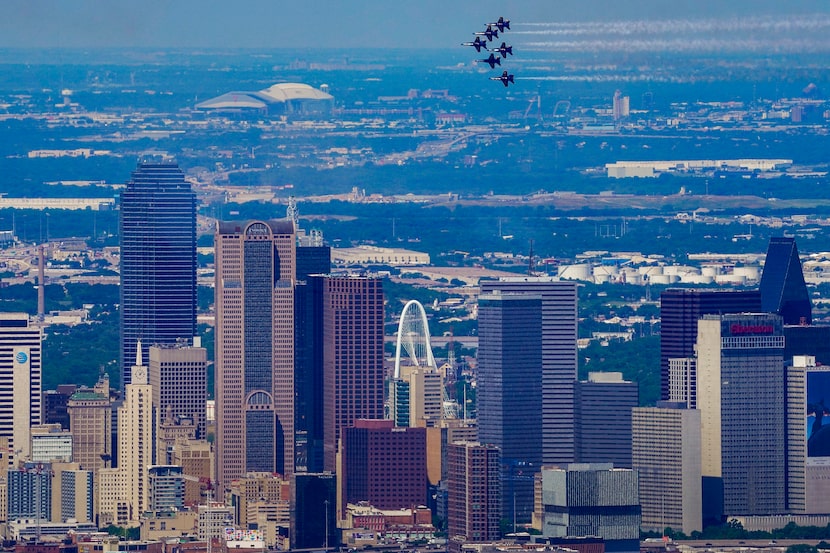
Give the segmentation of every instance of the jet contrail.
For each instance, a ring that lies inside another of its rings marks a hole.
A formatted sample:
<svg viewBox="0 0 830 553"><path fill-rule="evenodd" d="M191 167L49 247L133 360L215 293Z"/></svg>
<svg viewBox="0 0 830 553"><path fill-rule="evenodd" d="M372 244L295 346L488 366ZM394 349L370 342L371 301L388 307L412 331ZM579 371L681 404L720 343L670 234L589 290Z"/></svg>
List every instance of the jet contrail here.
<svg viewBox="0 0 830 553"><path fill-rule="evenodd" d="M698 33L703 32L746 31L789 32L808 30L817 31L826 30L830 25L830 15L823 13L806 16L793 16L781 18L751 16L744 18L706 19L633 20L609 22L596 21L580 22L543 22L517 23L516 26L535 28L530 30L515 30L512 34L559 34L568 35L606 34L634 35L646 33L651 34L661 34L681 32Z"/></svg>
<svg viewBox="0 0 830 553"><path fill-rule="evenodd" d="M812 53L830 51L830 42L825 38L830 30L830 14L821 13L808 16L793 16L781 18L761 17L714 19L684 19L570 22L552 22L518 23L513 35L520 35L524 47L529 49L563 51L599 51L616 50L632 52L641 51L702 51L706 52L719 51L788 53L797 52Z"/></svg>

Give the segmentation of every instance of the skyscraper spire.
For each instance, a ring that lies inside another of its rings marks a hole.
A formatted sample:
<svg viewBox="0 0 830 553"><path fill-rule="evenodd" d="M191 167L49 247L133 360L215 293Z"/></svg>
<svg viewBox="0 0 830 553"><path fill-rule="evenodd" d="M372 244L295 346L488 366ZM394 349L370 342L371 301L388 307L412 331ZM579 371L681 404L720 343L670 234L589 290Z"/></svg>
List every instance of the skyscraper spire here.
<svg viewBox="0 0 830 553"><path fill-rule="evenodd" d="M139 339L136 344L136 364L132 367L131 372L132 378L130 384L143 385L148 384L148 374L147 367L143 365L143 358L141 340Z"/></svg>

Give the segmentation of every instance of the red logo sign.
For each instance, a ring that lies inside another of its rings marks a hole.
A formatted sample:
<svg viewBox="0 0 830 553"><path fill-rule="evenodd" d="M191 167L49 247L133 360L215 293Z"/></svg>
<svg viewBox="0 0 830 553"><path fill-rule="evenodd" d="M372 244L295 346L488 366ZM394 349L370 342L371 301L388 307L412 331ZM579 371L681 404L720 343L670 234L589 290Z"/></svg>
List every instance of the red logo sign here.
<svg viewBox="0 0 830 553"><path fill-rule="evenodd" d="M771 325L750 325L732 324L730 328L731 335L750 334L772 334L775 328Z"/></svg>

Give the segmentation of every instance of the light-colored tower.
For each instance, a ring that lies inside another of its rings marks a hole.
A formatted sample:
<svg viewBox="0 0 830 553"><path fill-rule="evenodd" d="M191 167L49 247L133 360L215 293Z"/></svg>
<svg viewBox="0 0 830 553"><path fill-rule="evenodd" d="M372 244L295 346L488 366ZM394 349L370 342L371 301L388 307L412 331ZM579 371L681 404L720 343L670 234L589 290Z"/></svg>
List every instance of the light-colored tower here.
<svg viewBox="0 0 830 553"><path fill-rule="evenodd" d="M52 487L52 520L56 522L62 522L68 519L74 519L80 522L94 522L94 477L92 471L80 469L77 463L51 463Z"/></svg>
<svg viewBox="0 0 830 553"><path fill-rule="evenodd" d="M136 349L136 364L131 368L132 382L125 387L125 396L123 405L118 410L118 470L123 473L125 486L122 498L130 502L132 510L130 517L130 521L138 521L140 516L149 506L148 468L154 464L153 454L155 445L153 439L154 412L152 400L152 386L148 383L147 368L143 363L140 340Z"/></svg>
<svg viewBox="0 0 830 553"><path fill-rule="evenodd" d="M294 472L294 298L296 247L294 223L289 220L272 221L219 222L215 239L216 257L216 445L217 479L222 487L252 471L279 473L287 477Z"/></svg>
<svg viewBox="0 0 830 553"><path fill-rule="evenodd" d="M30 453L30 426L42 424L41 401L42 375L41 354L42 334L41 329L30 324L28 315L24 313L0 313L0 436L9 438L10 463L14 464L20 458L27 458Z"/></svg>
<svg viewBox="0 0 830 553"><path fill-rule="evenodd" d="M642 529L662 532L667 526L688 534L702 529L700 430L700 411L688 408L682 403L659 402L657 407L637 407L632 410L632 465L639 475L640 502L642 511Z"/></svg>
<svg viewBox="0 0 830 553"><path fill-rule="evenodd" d="M430 427L440 425L444 412L443 377L437 368L402 366L399 381L405 383L405 387L408 391L408 413L398 413L398 420L407 419L407 424L397 426L426 426Z"/></svg>
<svg viewBox="0 0 830 553"><path fill-rule="evenodd" d="M706 315L698 322L697 353L697 405L701 412L702 460L702 473L704 484L704 521L724 515L784 513L788 511L786 385L783 354L784 342L781 316L769 314L737 314L733 315ZM712 512L711 506L716 508L720 503L716 496L722 488L723 513Z"/></svg>

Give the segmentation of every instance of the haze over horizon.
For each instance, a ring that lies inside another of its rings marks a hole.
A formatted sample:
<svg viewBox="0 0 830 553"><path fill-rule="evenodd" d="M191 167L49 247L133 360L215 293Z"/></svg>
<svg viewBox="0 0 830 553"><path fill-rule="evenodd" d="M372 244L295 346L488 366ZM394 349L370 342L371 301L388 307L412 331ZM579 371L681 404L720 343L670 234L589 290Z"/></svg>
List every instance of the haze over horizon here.
<svg viewBox="0 0 830 553"><path fill-rule="evenodd" d="M717 0L678 1L652 0L534 0L512 1L478 0L474 2L359 0L344 2L275 2L271 0L246 0L216 4L193 0L150 0L138 3L120 1L82 0L67 2L59 0L7 0L4 4L6 16L0 20L0 48L280 48L452 48L501 14L514 23L511 38L537 48L563 50L582 47L587 40L591 47L618 48L620 35L625 38L624 44L641 44L641 48L671 48L691 33L703 32L710 48L720 49L736 30L741 33L739 47L752 51L763 50L768 42L783 46L784 52L819 47L830 28L830 3L820 0L736 0L727 4ZM678 29L687 34L677 38Z"/></svg>

